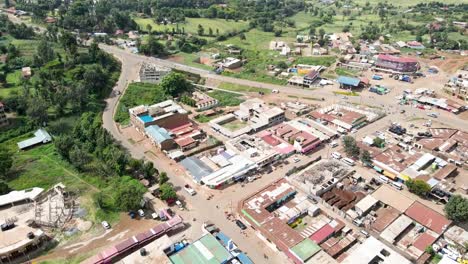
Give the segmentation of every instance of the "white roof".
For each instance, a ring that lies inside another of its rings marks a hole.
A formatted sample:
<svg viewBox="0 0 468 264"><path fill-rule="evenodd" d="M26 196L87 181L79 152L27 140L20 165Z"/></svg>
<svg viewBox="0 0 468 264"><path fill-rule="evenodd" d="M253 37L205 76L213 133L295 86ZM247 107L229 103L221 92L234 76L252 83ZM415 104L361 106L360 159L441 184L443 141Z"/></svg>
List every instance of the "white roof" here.
<svg viewBox="0 0 468 264"><path fill-rule="evenodd" d="M398 218L387 227L380 235L382 238L391 243L394 243L396 238L406 229L411 225L412 221L410 218L405 215L402 215Z"/></svg>
<svg viewBox="0 0 468 264"><path fill-rule="evenodd" d="M44 190L44 189L38 187L34 187L34 188L18 191L11 191L10 193L3 195L0 196L0 206L2 206L22 201L29 199L30 200L35 200L37 196L41 194Z"/></svg>
<svg viewBox="0 0 468 264"><path fill-rule="evenodd" d="M243 175L250 170L256 167L255 163L247 159L240 155L236 155L229 159L231 165L222 168L206 176L201 180L207 185L212 186L216 186L230 180L235 177Z"/></svg>
<svg viewBox="0 0 468 264"><path fill-rule="evenodd" d="M361 200L355 205L356 211L361 215L365 213L371 208L378 202L378 200L370 195L368 195Z"/></svg>
<svg viewBox="0 0 468 264"><path fill-rule="evenodd" d="M414 164L418 169L420 168L432 160L436 157L429 153L425 153L422 157L417 160Z"/></svg>
<svg viewBox="0 0 468 264"><path fill-rule="evenodd" d="M458 264L460 263L456 261L452 259L451 259L446 255L444 255L440 261L439 260L438 264Z"/></svg>
<svg viewBox="0 0 468 264"><path fill-rule="evenodd" d="M365 264L370 263L374 258L378 256L382 260L378 263L385 264L396 264L394 263L403 264L410 264L411 262L401 255L372 236L368 238L353 251L349 253L348 257L344 259L345 260L340 263L345 264ZM384 249L388 252L387 257L380 252Z"/></svg>
<svg viewBox="0 0 468 264"><path fill-rule="evenodd" d="M24 149L38 144L41 143L47 143L51 141L51 137L49 133L45 130L41 128L42 129L38 129L34 134L34 137L20 142L18 143L17 144L20 149Z"/></svg>

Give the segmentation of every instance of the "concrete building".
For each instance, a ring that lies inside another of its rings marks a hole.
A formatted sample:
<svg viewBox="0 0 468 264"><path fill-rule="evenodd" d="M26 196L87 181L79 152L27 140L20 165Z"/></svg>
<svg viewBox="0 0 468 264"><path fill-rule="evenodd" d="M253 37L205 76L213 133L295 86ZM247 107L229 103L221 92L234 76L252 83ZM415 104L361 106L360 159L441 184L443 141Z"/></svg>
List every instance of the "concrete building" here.
<svg viewBox="0 0 468 264"><path fill-rule="evenodd" d="M237 153L254 162L258 167L262 167L270 164L279 159L280 155L273 147L262 140L261 138L249 135L243 135L236 138L225 142L226 148L227 148Z"/></svg>
<svg viewBox="0 0 468 264"><path fill-rule="evenodd" d="M212 235L208 233L203 236L199 239L195 241L180 251L169 257L171 262L174 264L191 264L195 263L212 264L219 264L228 263L233 257L225 247Z"/></svg>
<svg viewBox="0 0 468 264"><path fill-rule="evenodd" d="M192 93L192 99L194 99L196 103L195 104L196 108L199 110L206 110L214 107L218 105L218 100L213 98L206 94L201 92L200 92L197 91Z"/></svg>
<svg viewBox="0 0 468 264"><path fill-rule="evenodd" d="M170 68L163 67L159 65L144 62L140 67L139 76L141 82L154 83L159 83L164 77L165 76L171 72Z"/></svg>
<svg viewBox="0 0 468 264"><path fill-rule="evenodd" d="M282 122L285 120L285 113L280 107L269 107L262 99L254 98L246 101L240 104L239 110L235 111L234 114L228 114L217 118L210 121L210 127L215 131L229 138L234 138L247 133L259 131L268 127L273 126Z"/></svg>
<svg viewBox="0 0 468 264"><path fill-rule="evenodd" d="M225 69L236 69L242 66L242 61L239 59L231 57L227 57L219 63L219 66Z"/></svg>
<svg viewBox="0 0 468 264"><path fill-rule="evenodd" d="M413 73L419 70L420 66L419 62L415 59L410 58L406 57L399 57L388 55L379 55L375 64L377 70L379 70L400 73Z"/></svg>
<svg viewBox="0 0 468 264"><path fill-rule="evenodd" d="M32 71L30 67L23 67L21 70L22 77L26 79L31 77L32 73Z"/></svg>
<svg viewBox="0 0 468 264"><path fill-rule="evenodd" d="M397 252L392 249L373 237L369 237L353 251L347 254L350 254L340 263L347 264L366 264L370 263L393 264L397 263L400 264L410 264L411 262Z"/></svg>
<svg viewBox="0 0 468 264"><path fill-rule="evenodd" d="M0 127L5 126L9 124L5 111L5 107L3 103L1 101L0 103Z"/></svg>
<svg viewBox="0 0 468 264"><path fill-rule="evenodd" d="M131 124L141 133L150 138L153 144L163 150L169 150L177 147L183 151L187 150L196 146L199 140L203 138L205 135L188 117L188 112L172 100L167 100L160 103L149 106L143 105L129 109Z"/></svg>

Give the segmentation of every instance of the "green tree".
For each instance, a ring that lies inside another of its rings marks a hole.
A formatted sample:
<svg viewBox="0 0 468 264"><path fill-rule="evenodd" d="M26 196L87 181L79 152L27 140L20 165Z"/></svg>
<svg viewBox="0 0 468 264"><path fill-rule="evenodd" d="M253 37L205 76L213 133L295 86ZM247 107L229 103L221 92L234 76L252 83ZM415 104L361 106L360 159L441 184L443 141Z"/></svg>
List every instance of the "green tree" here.
<svg viewBox="0 0 468 264"><path fill-rule="evenodd" d="M202 25L200 23L198 26L197 32L199 36L203 36L204 34L204 29Z"/></svg>
<svg viewBox="0 0 468 264"><path fill-rule="evenodd" d="M0 195L3 195L9 193L11 190L7 183L4 180L0 180Z"/></svg>
<svg viewBox="0 0 468 264"><path fill-rule="evenodd" d="M367 164L371 164L372 160L372 158L370 152L366 150L364 150L361 154L360 158L363 163Z"/></svg>
<svg viewBox="0 0 468 264"><path fill-rule="evenodd" d="M58 152L61 156L67 160L71 159L70 158L70 154L69 156L70 151L74 145L75 143L72 136L70 135L64 135L54 138L54 144Z"/></svg>
<svg viewBox="0 0 468 264"><path fill-rule="evenodd" d="M161 185L169 181L169 179L166 172L161 172L159 175L159 184Z"/></svg>
<svg viewBox="0 0 468 264"><path fill-rule="evenodd" d="M240 33L239 36L240 40L246 40L246 37L244 33Z"/></svg>
<svg viewBox="0 0 468 264"><path fill-rule="evenodd" d="M119 182L115 188L114 201L116 209L117 208L124 211L133 210L140 208L141 202L143 198L144 193L146 192L146 188L138 181L128 176L121 177Z"/></svg>
<svg viewBox="0 0 468 264"><path fill-rule="evenodd" d="M465 198L460 195L453 195L449 200L447 204L445 205L444 210L448 218L457 222L464 222L468 220L468 199Z"/></svg>
<svg viewBox="0 0 468 264"><path fill-rule="evenodd" d="M145 178L149 178L153 176L153 175L157 173L157 171L154 167L154 164L152 162L148 161L149 162L145 162L142 166L142 171L144 175Z"/></svg>
<svg viewBox="0 0 468 264"><path fill-rule="evenodd" d="M0 149L0 176L5 176L8 171L9 171L13 164L13 156L6 148L2 147Z"/></svg>
<svg viewBox="0 0 468 264"><path fill-rule="evenodd" d="M425 181L417 179L415 180L409 179L411 180L406 181L405 183L408 188L409 191L419 196L426 196L427 194L431 189L430 185L425 182Z"/></svg>
<svg viewBox="0 0 468 264"><path fill-rule="evenodd" d="M171 96L173 97L177 97L182 94L191 92L193 88L192 86L186 79L183 74L172 72L164 77L161 82L160 85L162 89L166 94Z"/></svg>
<svg viewBox="0 0 468 264"><path fill-rule="evenodd" d="M210 27L208 31L209 33L208 32L209 36L213 36L213 29Z"/></svg>
<svg viewBox="0 0 468 264"><path fill-rule="evenodd" d="M385 142L385 140L379 137L375 137L373 140L373 145L379 148L382 148L384 146Z"/></svg>
<svg viewBox="0 0 468 264"><path fill-rule="evenodd" d="M45 100L40 97L36 96L36 97L30 99L27 104L28 106L26 113L31 119L35 124L41 125L48 120L48 115L47 111L49 107L49 105Z"/></svg>
<svg viewBox="0 0 468 264"><path fill-rule="evenodd" d="M165 201L170 200L168 199L173 199L177 198L177 196L176 192L172 186L168 183L165 183L160 186L160 198Z"/></svg>
<svg viewBox="0 0 468 264"><path fill-rule="evenodd" d="M78 170L83 171L88 164L92 161L92 159L91 155L82 148L77 145L75 145L70 151L69 153L70 161Z"/></svg>
<svg viewBox="0 0 468 264"><path fill-rule="evenodd" d="M342 140L343 141L344 149L346 154L351 157L356 158L359 156L360 152L360 150L356 143L355 139L353 137L349 136L344 136Z"/></svg>
<svg viewBox="0 0 468 264"><path fill-rule="evenodd" d="M40 41L36 50L36 54L34 58L35 59L35 63L37 66L41 66L51 61L55 58L55 53L50 43L44 39Z"/></svg>

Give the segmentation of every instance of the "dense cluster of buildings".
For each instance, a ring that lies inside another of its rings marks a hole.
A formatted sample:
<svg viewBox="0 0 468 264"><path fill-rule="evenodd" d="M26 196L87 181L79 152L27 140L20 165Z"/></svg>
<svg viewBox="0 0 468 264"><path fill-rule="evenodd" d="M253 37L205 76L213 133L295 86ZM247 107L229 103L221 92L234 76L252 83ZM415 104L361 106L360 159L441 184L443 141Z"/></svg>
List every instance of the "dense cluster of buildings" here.
<svg viewBox="0 0 468 264"><path fill-rule="evenodd" d="M141 133L148 137L155 146L164 151L179 149L183 151L196 147L201 139L205 137L205 133L196 126L188 117L188 112L172 100L167 100L160 103L149 106L143 105L129 109L131 124Z"/></svg>

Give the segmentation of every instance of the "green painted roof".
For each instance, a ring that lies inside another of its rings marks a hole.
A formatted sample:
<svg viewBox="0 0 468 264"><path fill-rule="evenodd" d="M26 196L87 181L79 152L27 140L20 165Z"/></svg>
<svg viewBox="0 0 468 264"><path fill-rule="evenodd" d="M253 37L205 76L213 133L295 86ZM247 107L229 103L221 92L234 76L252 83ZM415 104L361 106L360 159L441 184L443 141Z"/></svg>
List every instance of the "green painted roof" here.
<svg viewBox="0 0 468 264"><path fill-rule="evenodd" d="M307 238L290 249L301 259L305 262L306 261L322 249L318 246L318 245L308 238Z"/></svg>
<svg viewBox="0 0 468 264"><path fill-rule="evenodd" d="M171 256L170 257L171 262L175 264L218 264L223 263L228 260L232 258L229 252L217 241L215 237L210 234L207 234L201 238L188 246L179 252Z"/></svg>

